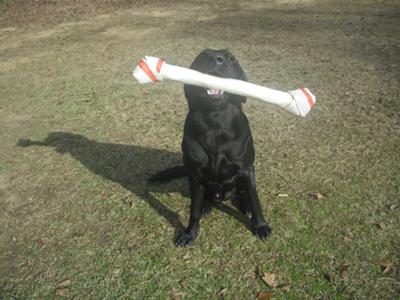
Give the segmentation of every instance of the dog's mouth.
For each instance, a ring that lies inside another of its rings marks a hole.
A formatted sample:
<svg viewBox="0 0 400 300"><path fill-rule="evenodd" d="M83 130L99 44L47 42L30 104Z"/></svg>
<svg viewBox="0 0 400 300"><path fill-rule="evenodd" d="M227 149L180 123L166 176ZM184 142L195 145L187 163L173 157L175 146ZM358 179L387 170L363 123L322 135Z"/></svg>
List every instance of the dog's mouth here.
<svg viewBox="0 0 400 300"><path fill-rule="evenodd" d="M223 95L224 91L219 89L208 89L206 90L208 95L213 96L218 96Z"/></svg>

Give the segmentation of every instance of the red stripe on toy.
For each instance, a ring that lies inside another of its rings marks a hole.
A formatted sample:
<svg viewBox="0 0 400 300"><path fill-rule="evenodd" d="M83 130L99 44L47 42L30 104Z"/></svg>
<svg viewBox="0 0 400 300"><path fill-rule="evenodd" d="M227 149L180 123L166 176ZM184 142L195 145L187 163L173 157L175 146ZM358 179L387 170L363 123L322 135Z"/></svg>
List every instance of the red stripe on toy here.
<svg viewBox="0 0 400 300"><path fill-rule="evenodd" d="M314 105L314 102L311 96L307 90L303 87L300 87L301 91L303 92L307 99L309 104L310 108Z"/></svg>
<svg viewBox="0 0 400 300"><path fill-rule="evenodd" d="M161 69L161 68L163 64L165 61L164 60L160 58L157 64L156 70L159 74Z"/></svg>
<svg viewBox="0 0 400 300"><path fill-rule="evenodd" d="M145 61L143 59L139 62L138 66L139 64L139 66L153 82L159 81L157 79Z"/></svg>

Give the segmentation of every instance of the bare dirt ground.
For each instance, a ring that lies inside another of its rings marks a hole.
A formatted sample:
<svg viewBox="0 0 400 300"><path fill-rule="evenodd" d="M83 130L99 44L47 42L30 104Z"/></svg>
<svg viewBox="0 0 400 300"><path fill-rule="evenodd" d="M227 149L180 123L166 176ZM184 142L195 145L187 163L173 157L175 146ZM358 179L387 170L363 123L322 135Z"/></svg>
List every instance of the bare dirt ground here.
<svg viewBox="0 0 400 300"><path fill-rule="evenodd" d="M0 299L48 298L205 299L211 298L248 299L397 299L400 294L400 164L399 160L400 138L400 6L397 1L256 1L30 1L23 4L12 2L1 7L0 28ZM256 163L257 181L264 212L275 232L267 242L258 241L247 229L246 220L229 204L219 207L205 220L195 248L175 249L173 240L186 224L188 211L187 187L184 180L161 186L149 186L144 178L156 171L179 163L182 126L187 109L180 84L170 83L146 86L136 85L130 73L140 57L147 54L162 57L174 64L187 66L203 48L228 48L238 58L252 82L287 91L305 84L317 97L317 104L306 118L300 119L274 107L249 99L245 106L252 128L257 152Z"/></svg>

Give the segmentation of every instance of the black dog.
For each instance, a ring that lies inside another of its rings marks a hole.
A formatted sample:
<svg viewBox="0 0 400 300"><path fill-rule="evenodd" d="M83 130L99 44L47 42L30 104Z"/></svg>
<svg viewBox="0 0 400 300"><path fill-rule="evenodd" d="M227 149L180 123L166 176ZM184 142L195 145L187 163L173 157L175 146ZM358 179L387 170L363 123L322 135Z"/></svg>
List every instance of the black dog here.
<svg viewBox="0 0 400 300"><path fill-rule="evenodd" d="M200 218L210 213L213 204L235 196L238 208L245 214L251 214L251 226L253 233L261 239L266 239L271 230L263 217L256 188L255 175L253 164L255 154L252 137L247 117L242 110L242 104L246 101L246 97L230 94L218 89L207 89L190 85L184 85L184 92L188 102L189 110L185 123L182 145L184 167L177 167L163 171L150 178L151 182L164 182L177 177L188 175L191 200L189 226L176 240L176 245L182 247L192 244L198 234ZM248 81L245 73L239 64L228 50L204 50L194 61L190 68L201 72L220 77L244 80Z"/></svg>

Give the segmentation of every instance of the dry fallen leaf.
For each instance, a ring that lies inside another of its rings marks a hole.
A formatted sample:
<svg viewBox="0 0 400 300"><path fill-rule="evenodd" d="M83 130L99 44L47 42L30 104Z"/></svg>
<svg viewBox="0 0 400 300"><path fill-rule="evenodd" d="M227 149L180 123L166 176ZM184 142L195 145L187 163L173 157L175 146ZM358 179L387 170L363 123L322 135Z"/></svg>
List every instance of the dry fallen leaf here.
<svg viewBox="0 0 400 300"><path fill-rule="evenodd" d="M343 263L340 267L340 277L343 278L347 275L347 272L350 266L350 263Z"/></svg>
<svg viewBox="0 0 400 300"><path fill-rule="evenodd" d="M271 273L265 272L261 278L266 284L272 288L273 288L277 287L279 283L278 282L275 274Z"/></svg>
<svg viewBox="0 0 400 300"><path fill-rule="evenodd" d="M188 283L186 279L182 279L179 283L182 288L185 289L188 287Z"/></svg>
<svg viewBox="0 0 400 300"><path fill-rule="evenodd" d="M183 294L182 292L178 292L176 293L172 293L171 295L171 299L174 300L182 300L183 298Z"/></svg>
<svg viewBox="0 0 400 300"><path fill-rule="evenodd" d="M270 299L273 295L273 292L259 292L257 295L257 299L260 300L266 300Z"/></svg>
<svg viewBox="0 0 400 300"><path fill-rule="evenodd" d="M280 193L276 196L279 197L287 197L290 196L286 193Z"/></svg>
<svg viewBox="0 0 400 300"><path fill-rule="evenodd" d="M218 296L223 298L224 297L225 297L227 290L227 288L225 288L221 289L218 293Z"/></svg>
<svg viewBox="0 0 400 300"><path fill-rule="evenodd" d="M57 296L64 297L66 296L66 288L58 288L55 293Z"/></svg>
<svg viewBox="0 0 400 300"><path fill-rule="evenodd" d="M312 192L313 193L309 193L309 196L315 199L319 200L326 197L326 196L321 193L317 192L316 193Z"/></svg>
<svg viewBox="0 0 400 300"><path fill-rule="evenodd" d="M44 246L45 243L43 239L37 239L36 242L36 244L40 247Z"/></svg>
<svg viewBox="0 0 400 300"><path fill-rule="evenodd" d="M384 267L389 267L393 266L393 263L386 260L370 260L370 262L376 265L378 265Z"/></svg>
<svg viewBox="0 0 400 300"><path fill-rule="evenodd" d="M382 273L385 274L391 271L393 266L389 266L391 267L386 267L383 271Z"/></svg>
<svg viewBox="0 0 400 300"><path fill-rule="evenodd" d="M58 285L58 288L66 288L70 286L72 282L72 281L68 279L66 280L65 280Z"/></svg>
<svg viewBox="0 0 400 300"><path fill-rule="evenodd" d="M186 252L188 253L184 253L186 254L182 256L184 257L182 257L184 261L185 260L186 261L191 259L191 255L190 252Z"/></svg>
<svg viewBox="0 0 400 300"><path fill-rule="evenodd" d="M376 229L385 230L388 228L388 225L382 222L378 222L380 223L374 223L374 225L378 228Z"/></svg>
<svg viewBox="0 0 400 300"><path fill-rule="evenodd" d="M114 269L112 272L113 275L119 275L121 273L121 269L117 268L118 269Z"/></svg>
<svg viewBox="0 0 400 300"><path fill-rule="evenodd" d="M290 286L291 285L287 284L283 283L285 284L280 284L276 287L285 292L286 292L290 290Z"/></svg>
<svg viewBox="0 0 400 300"><path fill-rule="evenodd" d="M121 198L121 200L123 203L131 208L132 208L133 204L133 201L128 197L130 196L125 196Z"/></svg>
<svg viewBox="0 0 400 300"><path fill-rule="evenodd" d="M385 274L389 272L393 268L394 264L395 263L385 260L370 260L371 263L379 266L382 267L383 271L383 274Z"/></svg>
<svg viewBox="0 0 400 300"><path fill-rule="evenodd" d="M353 240L354 239L350 236L346 235L342 238L347 242L352 242Z"/></svg>

